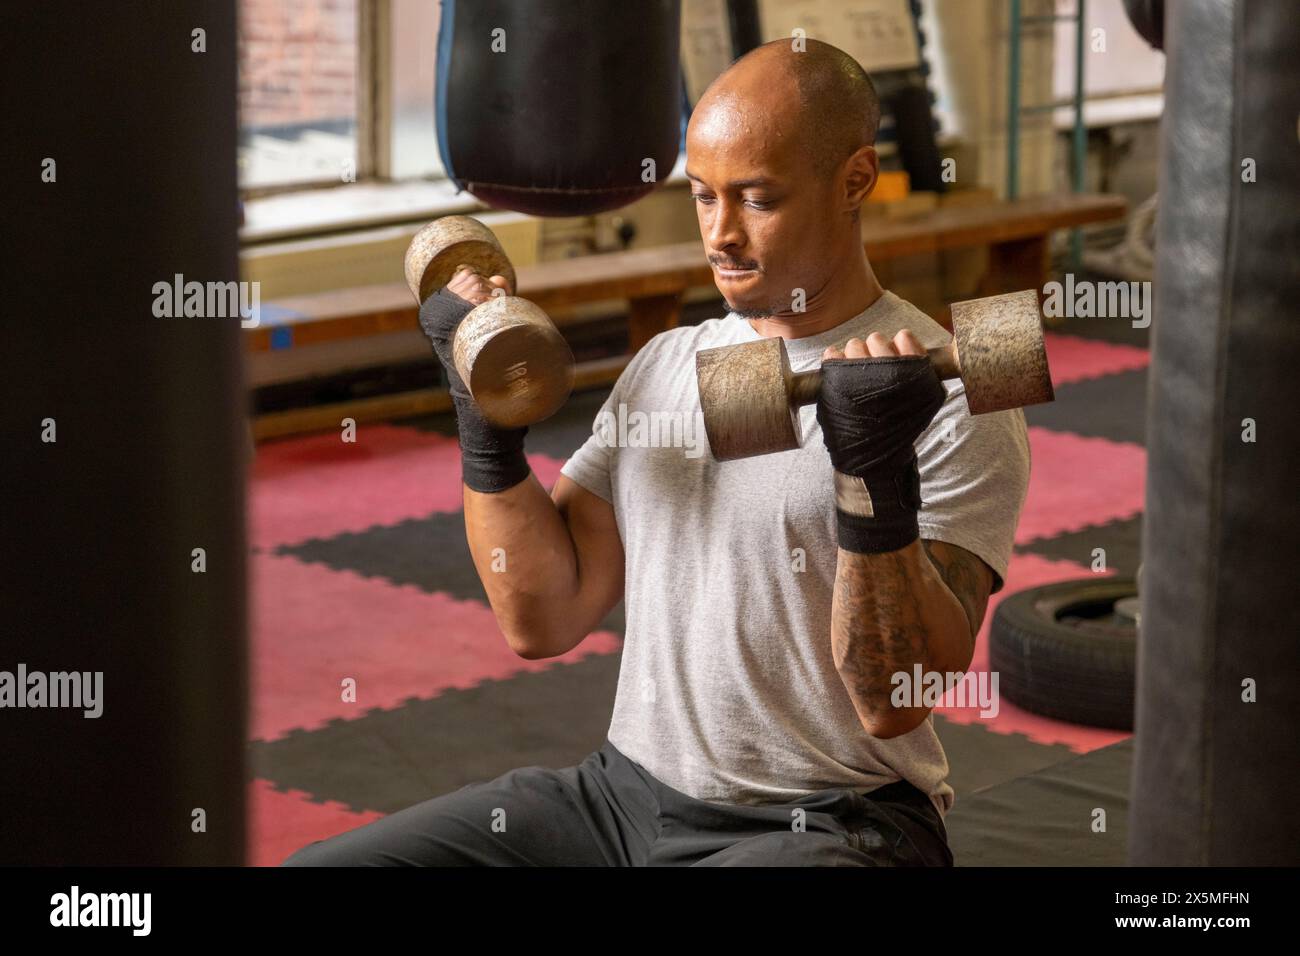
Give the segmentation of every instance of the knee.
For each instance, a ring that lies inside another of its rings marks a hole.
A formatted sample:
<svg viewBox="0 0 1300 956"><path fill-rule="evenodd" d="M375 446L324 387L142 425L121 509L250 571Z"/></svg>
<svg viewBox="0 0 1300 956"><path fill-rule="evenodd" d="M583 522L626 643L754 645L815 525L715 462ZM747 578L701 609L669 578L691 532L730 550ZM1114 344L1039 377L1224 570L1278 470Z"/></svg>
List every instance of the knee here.
<svg viewBox="0 0 1300 956"><path fill-rule="evenodd" d="M326 841L315 841L292 853L281 862L279 866L286 867L317 866L329 864L322 861L320 849Z"/></svg>
<svg viewBox="0 0 1300 956"><path fill-rule="evenodd" d="M373 864L374 855L368 848L354 840L345 839L347 833L313 842L297 850L282 861L280 867L332 867L365 866Z"/></svg>

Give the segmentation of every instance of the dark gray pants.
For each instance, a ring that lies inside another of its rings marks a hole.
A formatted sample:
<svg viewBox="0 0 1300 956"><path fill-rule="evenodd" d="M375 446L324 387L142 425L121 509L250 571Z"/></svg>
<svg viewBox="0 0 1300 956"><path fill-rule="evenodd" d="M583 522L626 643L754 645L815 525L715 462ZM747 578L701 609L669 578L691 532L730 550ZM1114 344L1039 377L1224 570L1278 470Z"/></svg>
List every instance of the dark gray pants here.
<svg viewBox="0 0 1300 956"><path fill-rule="evenodd" d="M472 783L338 836L308 845L283 861L285 866L472 865L611 866L952 866L944 825L929 797L903 780L863 794L849 788L828 788L787 803L748 806L699 801L662 784L607 741L576 766L560 769L532 766L512 770L490 781Z"/></svg>

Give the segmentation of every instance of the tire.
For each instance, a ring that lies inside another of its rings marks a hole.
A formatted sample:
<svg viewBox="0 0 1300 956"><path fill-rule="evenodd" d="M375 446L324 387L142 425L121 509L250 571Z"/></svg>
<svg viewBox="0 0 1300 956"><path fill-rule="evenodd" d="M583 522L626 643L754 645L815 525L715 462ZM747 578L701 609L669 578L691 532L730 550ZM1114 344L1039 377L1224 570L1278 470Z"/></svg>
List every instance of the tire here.
<svg viewBox="0 0 1300 956"><path fill-rule="evenodd" d="M1109 729L1132 730L1134 722L1137 626L1114 610L1115 601L1138 594L1133 578L1113 577L1064 582L1027 589L1008 596L997 607L990 630L990 669L998 673L999 689L1011 702L1033 713L1075 723Z"/></svg>

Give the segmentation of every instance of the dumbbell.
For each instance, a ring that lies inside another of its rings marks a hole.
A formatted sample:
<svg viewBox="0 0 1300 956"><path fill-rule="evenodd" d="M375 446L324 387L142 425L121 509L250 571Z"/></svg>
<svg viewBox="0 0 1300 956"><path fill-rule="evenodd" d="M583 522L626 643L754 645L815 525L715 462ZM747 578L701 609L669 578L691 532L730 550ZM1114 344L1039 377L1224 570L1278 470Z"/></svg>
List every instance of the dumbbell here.
<svg viewBox="0 0 1300 956"><path fill-rule="evenodd" d="M500 275L507 279L509 294L499 294L475 307L458 325L451 344L455 367L486 419L500 428L515 428L541 421L558 411L569 395L574 381L574 360L571 350L546 313L532 302L514 295L516 279L513 267L493 233L479 221L466 216L447 216L429 223L414 236L405 255L405 275L408 286L420 304L446 285L463 264L485 277Z"/></svg>
<svg viewBox="0 0 1300 956"><path fill-rule="evenodd" d="M792 374L783 338L769 337L757 342L703 349L696 354L697 385L707 435L714 459L724 461L793 449L800 446L799 407L816 402L822 379L820 368ZM1053 401L1054 393L1045 353L1041 317L1036 290L1027 290L952 304L954 339L944 346L927 350L934 368L940 379L962 378L970 414L979 414Z"/></svg>

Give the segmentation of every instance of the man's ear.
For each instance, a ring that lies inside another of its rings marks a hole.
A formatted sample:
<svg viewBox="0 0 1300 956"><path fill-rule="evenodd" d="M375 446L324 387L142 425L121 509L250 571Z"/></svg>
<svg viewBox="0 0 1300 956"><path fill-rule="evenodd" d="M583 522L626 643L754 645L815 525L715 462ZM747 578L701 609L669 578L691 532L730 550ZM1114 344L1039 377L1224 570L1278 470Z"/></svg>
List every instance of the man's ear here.
<svg viewBox="0 0 1300 956"><path fill-rule="evenodd" d="M863 146L852 155L846 163L845 200L847 206L852 210L857 210L867 199L877 183L879 171L879 159L875 146Z"/></svg>

